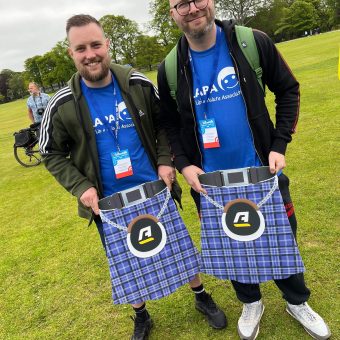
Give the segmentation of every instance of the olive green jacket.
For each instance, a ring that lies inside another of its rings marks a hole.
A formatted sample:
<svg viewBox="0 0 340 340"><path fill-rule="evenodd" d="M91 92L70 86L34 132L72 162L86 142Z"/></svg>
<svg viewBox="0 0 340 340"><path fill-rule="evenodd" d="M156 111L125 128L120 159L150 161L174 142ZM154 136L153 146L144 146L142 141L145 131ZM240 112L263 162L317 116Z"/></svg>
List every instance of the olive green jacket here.
<svg viewBox="0 0 340 340"><path fill-rule="evenodd" d="M51 99L45 111L41 126L40 139L40 151L44 159L44 164L48 170L66 190L78 198L78 212L80 216L91 220L92 211L81 203L79 199L84 192L91 187L95 187L100 198L104 197L103 192L100 173L96 140L90 113L86 100L81 90L79 72L70 79L66 87L58 91ZM111 70L120 87L123 99L132 117L137 132L155 170L160 165L173 165L166 135L164 131L158 128L158 119L160 107L157 89L153 85L145 76L128 67L112 64ZM181 190L176 182L173 188L173 197L180 201Z"/></svg>

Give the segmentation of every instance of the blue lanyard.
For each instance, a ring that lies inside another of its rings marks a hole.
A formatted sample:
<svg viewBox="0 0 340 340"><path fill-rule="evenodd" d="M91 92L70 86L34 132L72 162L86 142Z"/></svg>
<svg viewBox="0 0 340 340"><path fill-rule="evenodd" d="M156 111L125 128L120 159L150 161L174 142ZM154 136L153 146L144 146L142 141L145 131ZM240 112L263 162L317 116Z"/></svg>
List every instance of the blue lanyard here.
<svg viewBox="0 0 340 340"><path fill-rule="evenodd" d="M116 88L113 76L112 77L112 83L114 88L113 93L113 95L115 99L115 133L112 132L111 126L106 119L102 112L94 95L85 84L85 90L88 96L88 97L101 120L103 122L114 139L118 150L118 152L120 152L120 148L118 136L119 128L119 114L120 114L118 105L117 101Z"/></svg>
<svg viewBox="0 0 340 340"><path fill-rule="evenodd" d="M208 100L210 97L212 87L214 84L214 80L216 76L216 72L219 60L221 35L221 29L217 26L216 33L216 42L214 47L214 50L213 73L212 71L211 76L209 83L209 89L208 87L206 102L205 100L204 104L201 96L200 91L203 87L198 74L196 73L193 60L189 48L189 56L192 67L193 74L194 80L199 87L199 91L198 91L201 101L204 106L204 110L203 111L204 115L204 119L207 119L208 107Z"/></svg>

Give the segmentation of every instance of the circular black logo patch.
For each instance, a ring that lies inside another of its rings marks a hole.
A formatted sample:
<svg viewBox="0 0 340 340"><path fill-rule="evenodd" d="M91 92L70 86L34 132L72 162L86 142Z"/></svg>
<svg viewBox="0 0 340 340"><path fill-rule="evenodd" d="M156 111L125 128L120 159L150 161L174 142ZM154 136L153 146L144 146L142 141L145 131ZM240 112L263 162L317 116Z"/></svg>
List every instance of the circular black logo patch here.
<svg viewBox="0 0 340 340"><path fill-rule="evenodd" d="M224 212L222 215L222 225L225 232L230 238L241 241L250 241L254 240L258 238L263 234L265 227L265 223L263 215L254 202L246 199L237 199L228 203L225 207Z"/></svg>
<svg viewBox="0 0 340 340"><path fill-rule="evenodd" d="M154 216L150 215L142 215L132 220L128 227L127 243L131 253L138 257L146 258L154 255L160 252L164 248L166 241L166 233L164 227Z"/></svg>

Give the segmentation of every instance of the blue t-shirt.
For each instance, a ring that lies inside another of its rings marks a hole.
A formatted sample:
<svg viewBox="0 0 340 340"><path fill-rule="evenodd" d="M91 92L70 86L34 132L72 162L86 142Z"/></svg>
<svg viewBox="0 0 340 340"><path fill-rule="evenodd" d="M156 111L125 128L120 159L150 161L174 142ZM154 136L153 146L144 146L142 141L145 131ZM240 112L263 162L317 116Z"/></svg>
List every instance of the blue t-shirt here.
<svg viewBox="0 0 340 340"><path fill-rule="evenodd" d="M44 93L40 93L39 95L35 96L32 95L28 98L27 103L27 107L31 109L33 114L34 121L35 123L40 122L42 121L43 115L38 114L38 109L45 109L47 106L48 102L50 98L48 94Z"/></svg>
<svg viewBox="0 0 340 340"><path fill-rule="evenodd" d="M203 170L207 172L219 170L231 169L261 165L260 160L256 153L252 135L247 117L245 103L224 35L217 26L216 44L211 48L202 52L198 52L190 50L193 79L193 96L195 101L196 117L197 121L208 119L214 119L216 124L220 147L204 149L202 134L200 130L199 137L200 145L203 156Z"/></svg>
<svg viewBox="0 0 340 340"><path fill-rule="evenodd" d="M96 140L98 153L101 178L105 197L111 195L116 192L133 187L140 184L158 179L157 173L153 167L143 146L140 139L131 116L122 98L120 89L117 82L114 78L112 83L107 86L102 88L89 88L82 80L81 84L82 90L88 104L91 114ZM114 169L111 153L118 151L119 144L120 151L128 150L134 175L117 179ZM118 135L118 144L115 135L117 116L119 122Z"/></svg>

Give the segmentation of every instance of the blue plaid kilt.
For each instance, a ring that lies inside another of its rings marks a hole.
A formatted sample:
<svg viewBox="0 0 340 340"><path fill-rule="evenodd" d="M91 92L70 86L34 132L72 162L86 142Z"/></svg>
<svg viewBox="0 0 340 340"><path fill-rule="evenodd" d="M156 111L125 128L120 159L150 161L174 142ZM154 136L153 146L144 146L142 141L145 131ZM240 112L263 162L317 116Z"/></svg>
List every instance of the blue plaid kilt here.
<svg viewBox="0 0 340 340"><path fill-rule="evenodd" d="M224 232L221 219L223 211L208 201L205 197L201 196L201 272L213 275L221 279L234 280L243 283L258 283L270 280L286 278L297 273L304 272L305 269L290 226L279 189L277 188L268 200L260 208L265 221L265 230L259 238L251 241L239 241L231 238ZM222 206L235 199L248 199L258 204L269 192L274 182L274 178L254 185L235 187L215 187L203 185L209 197Z"/></svg>
<svg viewBox="0 0 340 340"><path fill-rule="evenodd" d="M168 205L159 220L166 230L167 238L165 246L158 254L145 258L136 257L129 250L127 243L127 232L114 227L103 221L103 228L112 286L112 295L114 304L134 304L149 300L155 300L173 293L176 289L192 280L199 271L199 261L198 252L193 243L175 205L174 201L170 198ZM147 214L157 216L165 201L167 192L165 188L161 193L141 203L120 209L102 211L105 217L118 225L127 226L135 218L140 215Z"/></svg>

